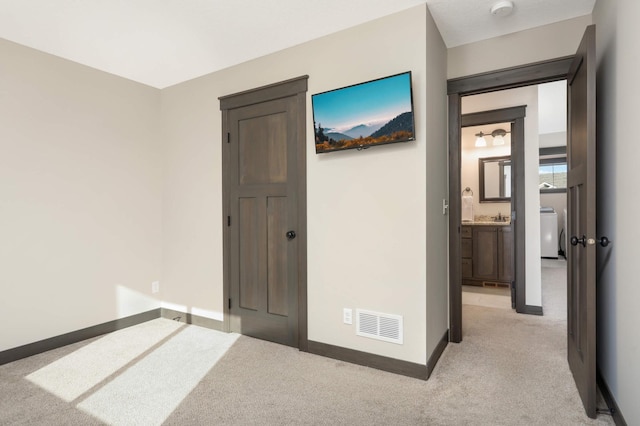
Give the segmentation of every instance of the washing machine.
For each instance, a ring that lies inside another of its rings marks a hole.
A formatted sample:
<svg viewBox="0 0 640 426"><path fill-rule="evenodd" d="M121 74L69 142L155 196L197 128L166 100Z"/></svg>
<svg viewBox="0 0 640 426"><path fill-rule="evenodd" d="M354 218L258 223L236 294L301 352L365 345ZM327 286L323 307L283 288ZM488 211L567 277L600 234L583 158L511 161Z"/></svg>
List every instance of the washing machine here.
<svg viewBox="0 0 640 426"><path fill-rule="evenodd" d="M557 221L557 214L552 207L541 207L540 212L541 247L541 258L551 258L558 259L558 234L557 230L558 226Z"/></svg>

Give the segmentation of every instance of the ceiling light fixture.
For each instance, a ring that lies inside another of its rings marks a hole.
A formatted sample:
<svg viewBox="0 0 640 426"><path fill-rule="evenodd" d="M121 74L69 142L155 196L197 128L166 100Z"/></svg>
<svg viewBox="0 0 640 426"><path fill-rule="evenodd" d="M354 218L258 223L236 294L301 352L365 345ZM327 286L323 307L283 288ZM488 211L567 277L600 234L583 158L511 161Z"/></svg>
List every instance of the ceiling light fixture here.
<svg viewBox="0 0 640 426"><path fill-rule="evenodd" d="M503 0L505 1L500 1L494 4L491 8L491 14L495 16L502 17L508 16L512 13L514 6L513 2L508 0Z"/></svg>

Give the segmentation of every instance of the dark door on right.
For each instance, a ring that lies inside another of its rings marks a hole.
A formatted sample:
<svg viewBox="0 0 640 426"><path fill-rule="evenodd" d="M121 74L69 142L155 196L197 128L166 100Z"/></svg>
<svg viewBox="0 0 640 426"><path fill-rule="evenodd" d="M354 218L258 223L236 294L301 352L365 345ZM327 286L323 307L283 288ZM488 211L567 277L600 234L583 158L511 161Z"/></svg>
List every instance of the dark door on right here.
<svg viewBox="0 0 640 426"><path fill-rule="evenodd" d="M568 92L568 145L567 149L568 177L567 207L568 212L567 225L571 243L568 248L568 361L587 415L596 418L596 234L596 163L595 159L596 151L596 90L595 25L587 28L570 69L567 80Z"/></svg>

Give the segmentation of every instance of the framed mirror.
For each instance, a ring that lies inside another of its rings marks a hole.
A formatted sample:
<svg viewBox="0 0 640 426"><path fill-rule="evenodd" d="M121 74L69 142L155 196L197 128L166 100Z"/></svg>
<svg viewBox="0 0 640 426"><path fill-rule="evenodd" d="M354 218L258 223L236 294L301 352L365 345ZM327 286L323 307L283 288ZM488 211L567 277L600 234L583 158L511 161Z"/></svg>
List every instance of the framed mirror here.
<svg viewBox="0 0 640 426"><path fill-rule="evenodd" d="M479 159L479 190L480 202L509 202L511 197L511 156L503 156L501 157L488 157Z"/></svg>

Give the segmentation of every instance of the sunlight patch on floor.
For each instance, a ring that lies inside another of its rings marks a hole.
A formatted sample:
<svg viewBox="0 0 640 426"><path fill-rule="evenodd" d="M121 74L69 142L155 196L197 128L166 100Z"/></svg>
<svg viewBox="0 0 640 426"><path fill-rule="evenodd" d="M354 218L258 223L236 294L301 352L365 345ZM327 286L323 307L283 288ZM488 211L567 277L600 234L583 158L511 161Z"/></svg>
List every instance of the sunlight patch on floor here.
<svg viewBox="0 0 640 426"><path fill-rule="evenodd" d="M165 320L159 321L155 320L117 331L106 335L68 355L28 375L26 379L66 401L71 402L104 380L112 375L184 325L174 321Z"/></svg>
<svg viewBox="0 0 640 426"><path fill-rule="evenodd" d="M118 425L131 424L160 425L175 409L234 343L240 335L220 332L196 326L189 326L180 331L161 346L79 404L78 408L109 424Z"/></svg>
<svg viewBox="0 0 640 426"><path fill-rule="evenodd" d="M28 375L26 379L65 401L75 404L77 408L108 424L115 425L161 425L235 342L240 335L233 333L226 333L161 318L123 329L106 335L86 345L74 352Z"/></svg>

